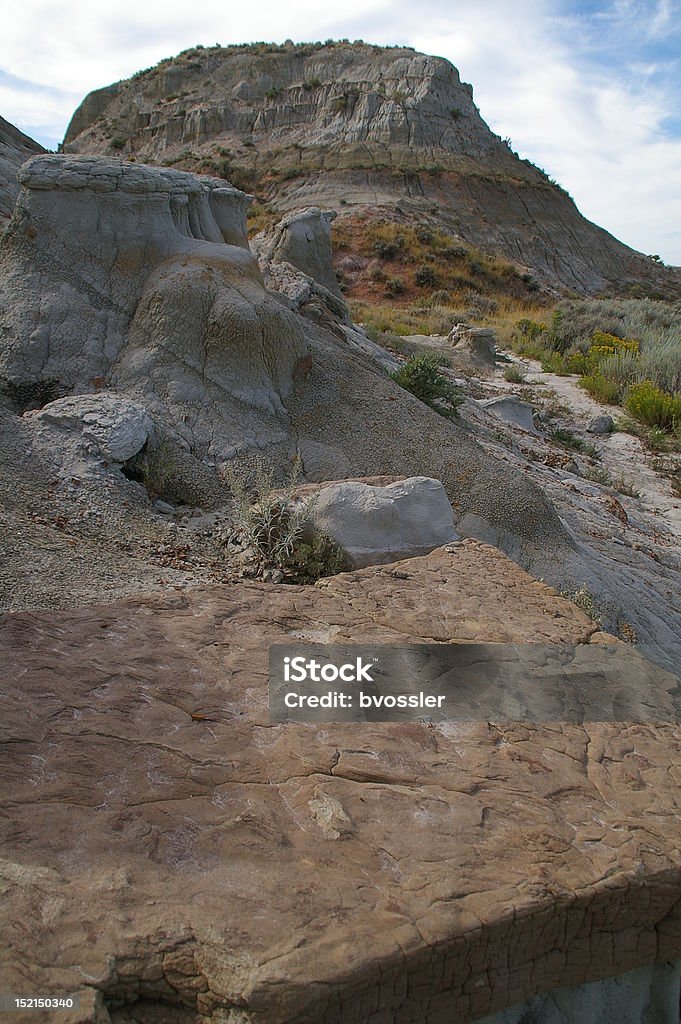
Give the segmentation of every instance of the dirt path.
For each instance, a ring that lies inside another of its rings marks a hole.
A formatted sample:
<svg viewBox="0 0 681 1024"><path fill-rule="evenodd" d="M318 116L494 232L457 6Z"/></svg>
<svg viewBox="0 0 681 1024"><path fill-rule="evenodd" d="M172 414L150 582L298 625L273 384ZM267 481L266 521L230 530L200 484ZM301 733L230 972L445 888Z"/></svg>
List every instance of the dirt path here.
<svg viewBox="0 0 681 1024"><path fill-rule="evenodd" d="M578 386L579 376L566 377L543 372L539 363L529 359L515 360L528 367L525 374L527 381L534 385L545 386L555 392L558 400L570 408L574 424L575 433L588 437L597 447L601 454L601 465L616 482L622 479L631 483L640 493L640 503L646 511L663 519L673 534L681 540L681 498L675 495L669 479L655 470L652 464L654 457L638 437L623 431L616 431L609 435L597 437L586 433L589 422L597 415L611 415L616 422L621 412L620 408L599 403ZM666 456L677 464L681 464L681 456Z"/></svg>

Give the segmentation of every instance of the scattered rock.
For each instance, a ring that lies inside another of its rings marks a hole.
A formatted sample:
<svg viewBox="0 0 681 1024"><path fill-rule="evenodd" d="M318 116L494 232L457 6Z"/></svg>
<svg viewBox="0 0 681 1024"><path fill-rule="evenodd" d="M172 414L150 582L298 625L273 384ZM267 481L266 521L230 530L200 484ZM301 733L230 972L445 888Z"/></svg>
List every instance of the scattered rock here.
<svg viewBox="0 0 681 1024"><path fill-rule="evenodd" d="M492 330L484 328L471 328L460 324L453 328L448 337L449 344L453 346L456 353L466 355L476 366L494 367L495 363L496 343L496 337Z"/></svg>
<svg viewBox="0 0 681 1024"><path fill-rule="evenodd" d="M538 433L533 416L533 409L530 404L509 396L479 401L479 405L496 418L534 434Z"/></svg>
<svg viewBox="0 0 681 1024"><path fill-rule="evenodd" d="M157 499L154 503L154 507L160 512L167 515L170 514L174 514L176 510L175 506L172 505L166 502L161 499Z"/></svg>
<svg viewBox="0 0 681 1024"><path fill-rule="evenodd" d="M614 429L614 421L612 417L604 414L594 417L587 426L587 431L593 434L600 435L610 434Z"/></svg>
<svg viewBox="0 0 681 1024"><path fill-rule="evenodd" d="M341 482L322 487L313 503L312 516L315 526L339 545L355 567L387 563L429 552L435 548L457 539L451 505L440 481L424 477L414 477L383 486L374 486L360 482Z"/></svg>
<svg viewBox="0 0 681 1024"><path fill-rule="evenodd" d="M45 405L42 409L25 414L26 418L81 437L91 452L112 462L122 464L140 452L147 441L153 425L152 420L145 408L128 399L110 392L61 398Z"/></svg>

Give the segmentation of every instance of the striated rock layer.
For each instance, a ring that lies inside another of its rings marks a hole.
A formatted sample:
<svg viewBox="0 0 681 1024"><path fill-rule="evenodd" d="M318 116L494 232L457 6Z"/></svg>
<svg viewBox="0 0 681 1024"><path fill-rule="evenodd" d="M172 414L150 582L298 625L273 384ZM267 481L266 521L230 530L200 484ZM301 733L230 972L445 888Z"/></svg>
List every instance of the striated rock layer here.
<svg viewBox="0 0 681 1024"><path fill-rule="evenodd" d="M139 159L195 167L210 161L225 176L262 192L283 212L315 206L347 213L357 206L409 214L448 230L465 242L502 255L534 271L548 285L588 294L642 282L655 289L675 293L681 285L679 272L657 266L582 217L570 197L533 164L520 159L483 121L473 101L471 86L461 82L457 70L445 59L420 54L408 49L355 44L197 48L87 96L70 123L63 145L68 152L108 154L119 151Z"/></svg>
<svg viewBox="0 0 681 1024"><path fill-rule="evenodd" d="M670 678L616 640L609 643L584 614L490 548L471 541L393 566L365 569L306 588L247 584L144 597L74 611L17 613L0 619L0 650L3 664L2 839L3 991L81 992L80 1021L275 1024L448 1024L475 1020L556 988L604 979L681 956L681 883L678 784L681 738L677 725L395 724L271 725L267 714L267 650L270 643L309 641L550 643L580 650L583 679L609 655L620 683L667 688Z"/></svg>
<svg viewBox="0 0 681 1024"><path fill-rule="evenodd" d="M43 152L43 147L0 116L0 238L9 222L19 190L19 185L17 181L17 173L22 164L35 154Z"/></svg>

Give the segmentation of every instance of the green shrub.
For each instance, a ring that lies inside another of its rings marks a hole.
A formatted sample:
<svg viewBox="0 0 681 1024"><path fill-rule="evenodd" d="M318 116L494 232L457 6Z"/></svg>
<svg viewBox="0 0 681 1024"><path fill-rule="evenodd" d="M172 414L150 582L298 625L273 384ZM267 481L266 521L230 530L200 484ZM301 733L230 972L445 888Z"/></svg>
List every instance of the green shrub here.
<svg viewBox="0 0 681 1024"><path fill-rule="evenodd" d="M598 459L601 457L594 445L579 438L570 431L560 428L555 428L551 435L552 439L568 449L575 450L580 452L594 459Z"/></svg>
<svg viewBox="0 0 681 1024"><path fill-rule="evenodd" d="M289 577L288 582L303 584L313 584L319 579L338 574L349 568L348 561L343 551L329 538L325 535L315 535L310 543L296 543L284 572Z"/></svg>
<svg viewBox="0 0 681 1024"><path fill-rule="evenodd" d="M374 253L380 258L388 260L395 258L399 252L401 247L397 241L387 241L382 239L378 239L374 242L373 249Z"/></svg>
<svg viewBox="0 0 681 1024"><path fill-rule="evenodd" d="M595 466L593 467L589 467L581 474L585 479L597 484L604 486L612 486L613 482L611 474L604 468L599 466Z"/></svg>
<svg viewBox="0 0 681 1024"><path fill-rule="evenodd" d="M411 356L402 367L391 375L392 379L402 387L409 391L416 397L442 415L450 418L457 415L457 410L464 398L441 372L437 357L431 354Z"/></svg>
<svg viewBox="0 0 681 1024"><path fill-rule="evenodd" d="M333 575L347 568L346 558L342 550L326 535L315 533L310 541L303 539L306 525L313 517L314 499L301 500L295 498L294 492L300 475L300 459L294 465L284 488L275 490L272 471L263 465L258 466L251 486L229 466L224 472L224 478L231 490L236 520L246 542L253 550L261 568L278 570L287 583L312 583L324 576Z"/></svg>
<svg viewBox="0 0 681 1024"><path fill-rule="evenodd" d="M563 376L571 374L571 372L567 367L564 357L556 351L546 350L541 356L540 360L542 369L545 372Z"/></svg>
<svg viewBox="0 0 681 1024"><path fill-rule="evenodd" d="M666 431L673 431L681 422L681 395L672 396L657 386L650 379L631 386L625 404L627 411L636 419L652 427L657 427Z"/></svg>
<svg viewBox="0 0 681 1024"><path fill-rule="evenodd" d="M504 371L504 378L508 383L523 384L527 383L526 379L520 368L516 365L511 365Z"/></svg>
<svg viewBox="0 0 681 1024"><path fill-rule="evenodd" d="M111 141L110 145L112 149L117 150L122 150L125 146L127 140L123 138L119 137L114 137Z"/></svg>
<svg viewBox="0 0 681 1024"><path fill-rule="evenodd" d="M596 400L608 404L618 404L621 397L621 387L618 382L605 377L602 373L598 372L593 374L583 376L579 382L579 386L585 390Z"/></svg>
<svg viewBox="0 0 681 1024"><path fill-rule="evenodd" d="M396 277L392 278L388 278L385 283L385 287L387 295L394 295L402 293L404 290L404 284L401 278Z"/></svg>
<svg viewBox="0 0 681 1024"><path fill-rule="evenodd" d="M586 584L575 590L563 590L559 592L561 596L571 601L593 621L598 624L602 624L602 615L597 606L594 595L590 591Z"/></svg>
<svg viewBox="0 0 681 1024"><path fill-rule="evenodd" d="M636 488L632 481L628 479L621 473L612 482L613 488L623 495L639 499L641 495L640 490Z"/></svg>
<svg viewBox="0 0 681 1024"><path fill-rule="evenodd" d="M433 287L437 285L437 276L433 268L422 264L416 271L415 276L415 282L417 286L422 287L428 286Z"/></svg>

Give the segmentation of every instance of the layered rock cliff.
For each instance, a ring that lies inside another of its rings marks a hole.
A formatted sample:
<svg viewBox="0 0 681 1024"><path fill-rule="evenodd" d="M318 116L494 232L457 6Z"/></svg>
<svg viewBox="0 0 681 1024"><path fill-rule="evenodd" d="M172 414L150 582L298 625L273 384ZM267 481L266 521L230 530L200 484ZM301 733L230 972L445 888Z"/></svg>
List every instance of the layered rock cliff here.
<svg viewBox="0 0 681 1024"><path fill-rule="evenodd" d="M4 232L11 216L15 201L19 191L19 185L17 181L17 173L21 165L32 156L45 151L40 145L17 129L16 127L0 117L0 236Z"/></svg>
<svg viewBox="0 0 681 1024"><path fill-rule="evenodd" d="M657 266L582 217L570 197L538 168L519 158L483 121L473 101L472 90L448 61L405 49L353 44L257 46L196 48L123 81L88 95L74 115L63 143L67 152L111 154L116 151L132 158L196 168L207 164L241 185L265 194L281 212L316 205L347 214L360 207L386 207L441 227L463 241L527 266L549 285L587 294L639 284L664 293L681 287L680 274Z"/></svg>

